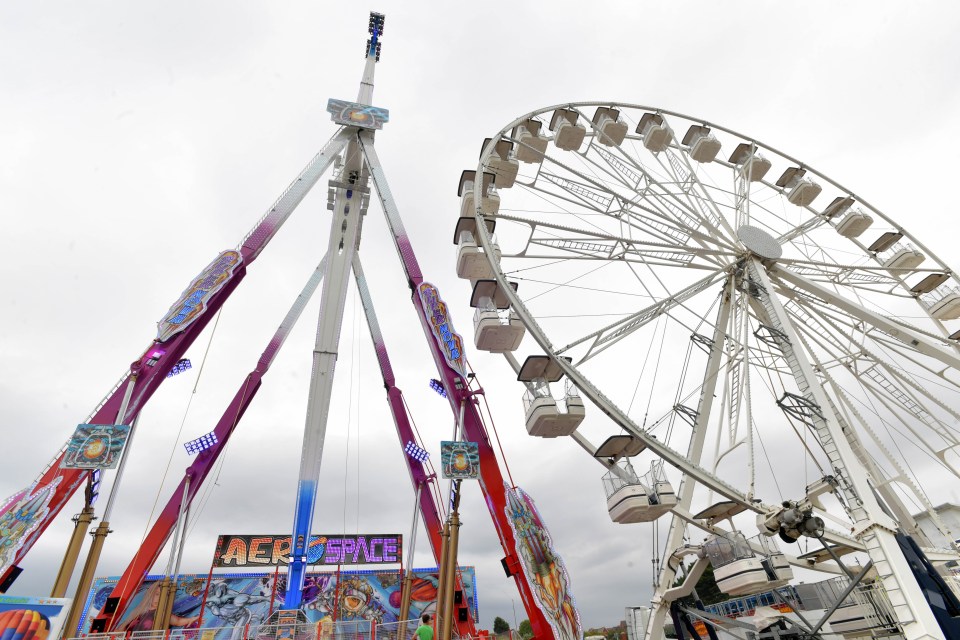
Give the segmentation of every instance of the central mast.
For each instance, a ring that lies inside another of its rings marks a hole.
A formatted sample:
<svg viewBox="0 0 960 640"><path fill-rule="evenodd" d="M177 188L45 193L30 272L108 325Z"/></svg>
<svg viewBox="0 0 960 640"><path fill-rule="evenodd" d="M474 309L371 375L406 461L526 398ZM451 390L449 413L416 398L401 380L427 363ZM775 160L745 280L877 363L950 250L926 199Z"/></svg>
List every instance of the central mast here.
<svg viewBox="0 0 960 640"><path fill-rule="evenodd" d="M346 147L340 172L329 183L333 203L331 225L312 368L291 545L291 552L284 605L285 609L298 609L301 603L313 515L329 410L346 294L352 264L360 232L362 212L361 201L365 201L368 190L359 140L362 136L369 145L373 143L373 128L378 128L386 119L386 112L369 106L372 99L375 68L378 59L384 20L383 14L371 13L366 62L357 100L359 104L333 100L327 104L334 121L347 126L353 134Z"/></svg>

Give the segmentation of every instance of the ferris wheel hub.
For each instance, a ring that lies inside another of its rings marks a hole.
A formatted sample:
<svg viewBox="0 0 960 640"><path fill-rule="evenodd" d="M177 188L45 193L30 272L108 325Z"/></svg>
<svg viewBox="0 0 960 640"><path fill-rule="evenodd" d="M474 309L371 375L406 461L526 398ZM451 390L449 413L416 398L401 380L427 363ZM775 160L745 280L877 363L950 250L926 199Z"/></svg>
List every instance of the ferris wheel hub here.
<svg viewBox="0 0 960 640"><path fill-rule="evenodd" d="M774 260L779 259L783 254L782 248L778 241L771 235L765 231L757 227L749 225L741 225L737 231L738 238L744 247L752 253L763 259Z"/></svg>

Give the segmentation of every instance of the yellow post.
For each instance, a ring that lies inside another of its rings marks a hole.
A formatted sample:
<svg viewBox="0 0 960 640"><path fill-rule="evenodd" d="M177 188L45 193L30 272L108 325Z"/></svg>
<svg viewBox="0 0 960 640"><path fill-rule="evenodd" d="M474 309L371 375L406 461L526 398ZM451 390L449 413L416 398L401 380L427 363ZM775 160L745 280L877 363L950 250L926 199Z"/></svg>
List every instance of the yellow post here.
<svg viewBox="0 0 960 640"><path fill-rule="evenodd" d="M109 522L114 504L129 455L128 455L139 417L139 415L133 418L127 440L103 514L101 522L92 535L93 539L79 582L63 632L64 637L69 637L77 632L80 616L96 571L106 537L110 533ZM117 417L117 424L125 424L130 402L138 375L135 370L130 375Z"/></svg>
<svg viewBox="0 0 960 640"><path fill-rule="evenodd" d="M437 607L435 618L435 629L438 636L443 622L446 618L444 607L446 601L444 597L446 580L446 572L445 568L448 561L448 554L450 526L448 520L444 525L442 536L441 556L438 571Z"/></svg>
<svg viewBox="0 0 960 640"><path fill-rule="evenodd" d="M81 613L89 592L106 537L110 533L109 522L103 519L92 534L93 538L89 552L84 565L63 633L64 637L72 637L76 634Z"/></svg>
<svg viewBox="0 0 960 640"><path fill-rule="evenodd" d="M161 582L159 589L159 596L152 629L155 631L166 631L169 627L169 621L171 616L173 603L175 595L176 583L167 576Z"/></svg>
<svg viewBox="0 0 960 640"><path fill-rule="evenodd" d="M460 525L458 512L460 497L460 480L454 480L453 508L445 528L445 545L446 549L444 566L441 567L441 588L438 598L442 598L444 615L441 621L438 640L451 640L452 634L454 611L454 595L457 579L456 574L457 562L458 533Z"/></svg>
<svg viewBox="0 0 960 640"><path fill-rule="evenodd" d="M447 557L447 562L444 599L445 603L444 609L446 613L443 622L442 632L439 640L451 640L453 625L456 614L454 610L454 594L456 590L457 578L457 565L458 533L460 525L458 512L454 511L451 516Z"/></svg>
<svg viewBox="0 0 960 640"><path fill-rule="evenodd" d="M399 615L400 626L398 628L398 633L397 640L405 640L406 632L406 622L409 617L412 585L412 568L407 568L405 572L404 578L401 590L401 603Z"/></svg>
<svg viewBox="0 0 960 640"><path fill-rule="evenodd" d="M75 568L83 540L94 517L94 510L92 506L86 505L81 512L74 517L75 527L51 592L51 598L62 598L66 595L66 591Z"/></svg>
<svg viewBox="0 0 960 640"><path fill-rule="evenodd" d="M410 535L408 539L409 548L403 582L401 590L401 603L399 619L402 623L398 628L397 640L405 640L407 629L406 621L409 617L409 613L412 590L414 550L416 545L417 525L420 514L420 506L422 485L418 484L416 488L415 502Z"/></svg>

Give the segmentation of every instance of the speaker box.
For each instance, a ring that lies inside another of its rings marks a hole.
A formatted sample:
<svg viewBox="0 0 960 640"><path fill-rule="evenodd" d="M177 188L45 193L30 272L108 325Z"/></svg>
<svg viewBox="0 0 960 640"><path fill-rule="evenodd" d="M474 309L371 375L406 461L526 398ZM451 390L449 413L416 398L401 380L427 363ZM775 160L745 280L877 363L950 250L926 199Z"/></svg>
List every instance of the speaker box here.
<svg viewBox="0 0 960 640"><path fill-rule="evenodd" d="M463 603L463 591L461 590L455 590L454 597L454 603L457 605L462 605Z"/></svg>
<svg viewBox="0 0 960 640"><path fill-rule="evenodd" d="M509 578L513 575L508 565L507 558L505 557L500 560L502 561L501 562L502 566L507 578Z"/></svg>
<svg viewBox="0 0 960 640"><path fill-rule="evenodd" d="M104 614L111 615L115 613L118 607L120 598L116 597L107 597L104 607L102 611Z"/></svg>
<svg viewBox="0 0 960 640"><path fill-rule="evenodd" d="M468 622L469 618L469 609L466 607L459 607L457 611L458 611L457 618L459 622Z"/></svg>
<svg viewBox="0 0 960 640"><path fill-rule="evenodd" d="M92 633L102 633L106 631L106 619L94 619L91 624L90 631Z"/></svg>

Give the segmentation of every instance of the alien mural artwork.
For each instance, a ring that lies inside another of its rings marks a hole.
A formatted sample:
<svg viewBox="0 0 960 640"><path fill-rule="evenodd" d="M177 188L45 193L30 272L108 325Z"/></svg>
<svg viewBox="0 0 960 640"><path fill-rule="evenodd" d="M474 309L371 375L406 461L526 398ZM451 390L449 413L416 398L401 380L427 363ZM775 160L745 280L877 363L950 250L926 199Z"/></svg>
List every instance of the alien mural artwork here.
<svg viewBox="0 0 960 640"><path fill-rule="evenodd" d="M265 621L272 612L283 609L287 576L281 572L214 575L207 589L207 574L182 575L179 579L170 624L171 629L218 629L214 640L234 640L243 636L245 625L257 625ZM397 571L341 571L338 577L336 572L312 573L307 575L303 593L304 613L311 624L328 620L386 623L398 621L401 601L401 581ZM145 580L115 628L120 632L152 629L160 591L160 577L152 576ZM438 580L437 569L413 569L410 618L435 611ZM119 577L101 577L95 581L85 605L79 628L80 634L89 632L90 621L100 612ZM461 567L463 582L472 616L478 615L475 593L475 575L473 567Z"/></svg>

